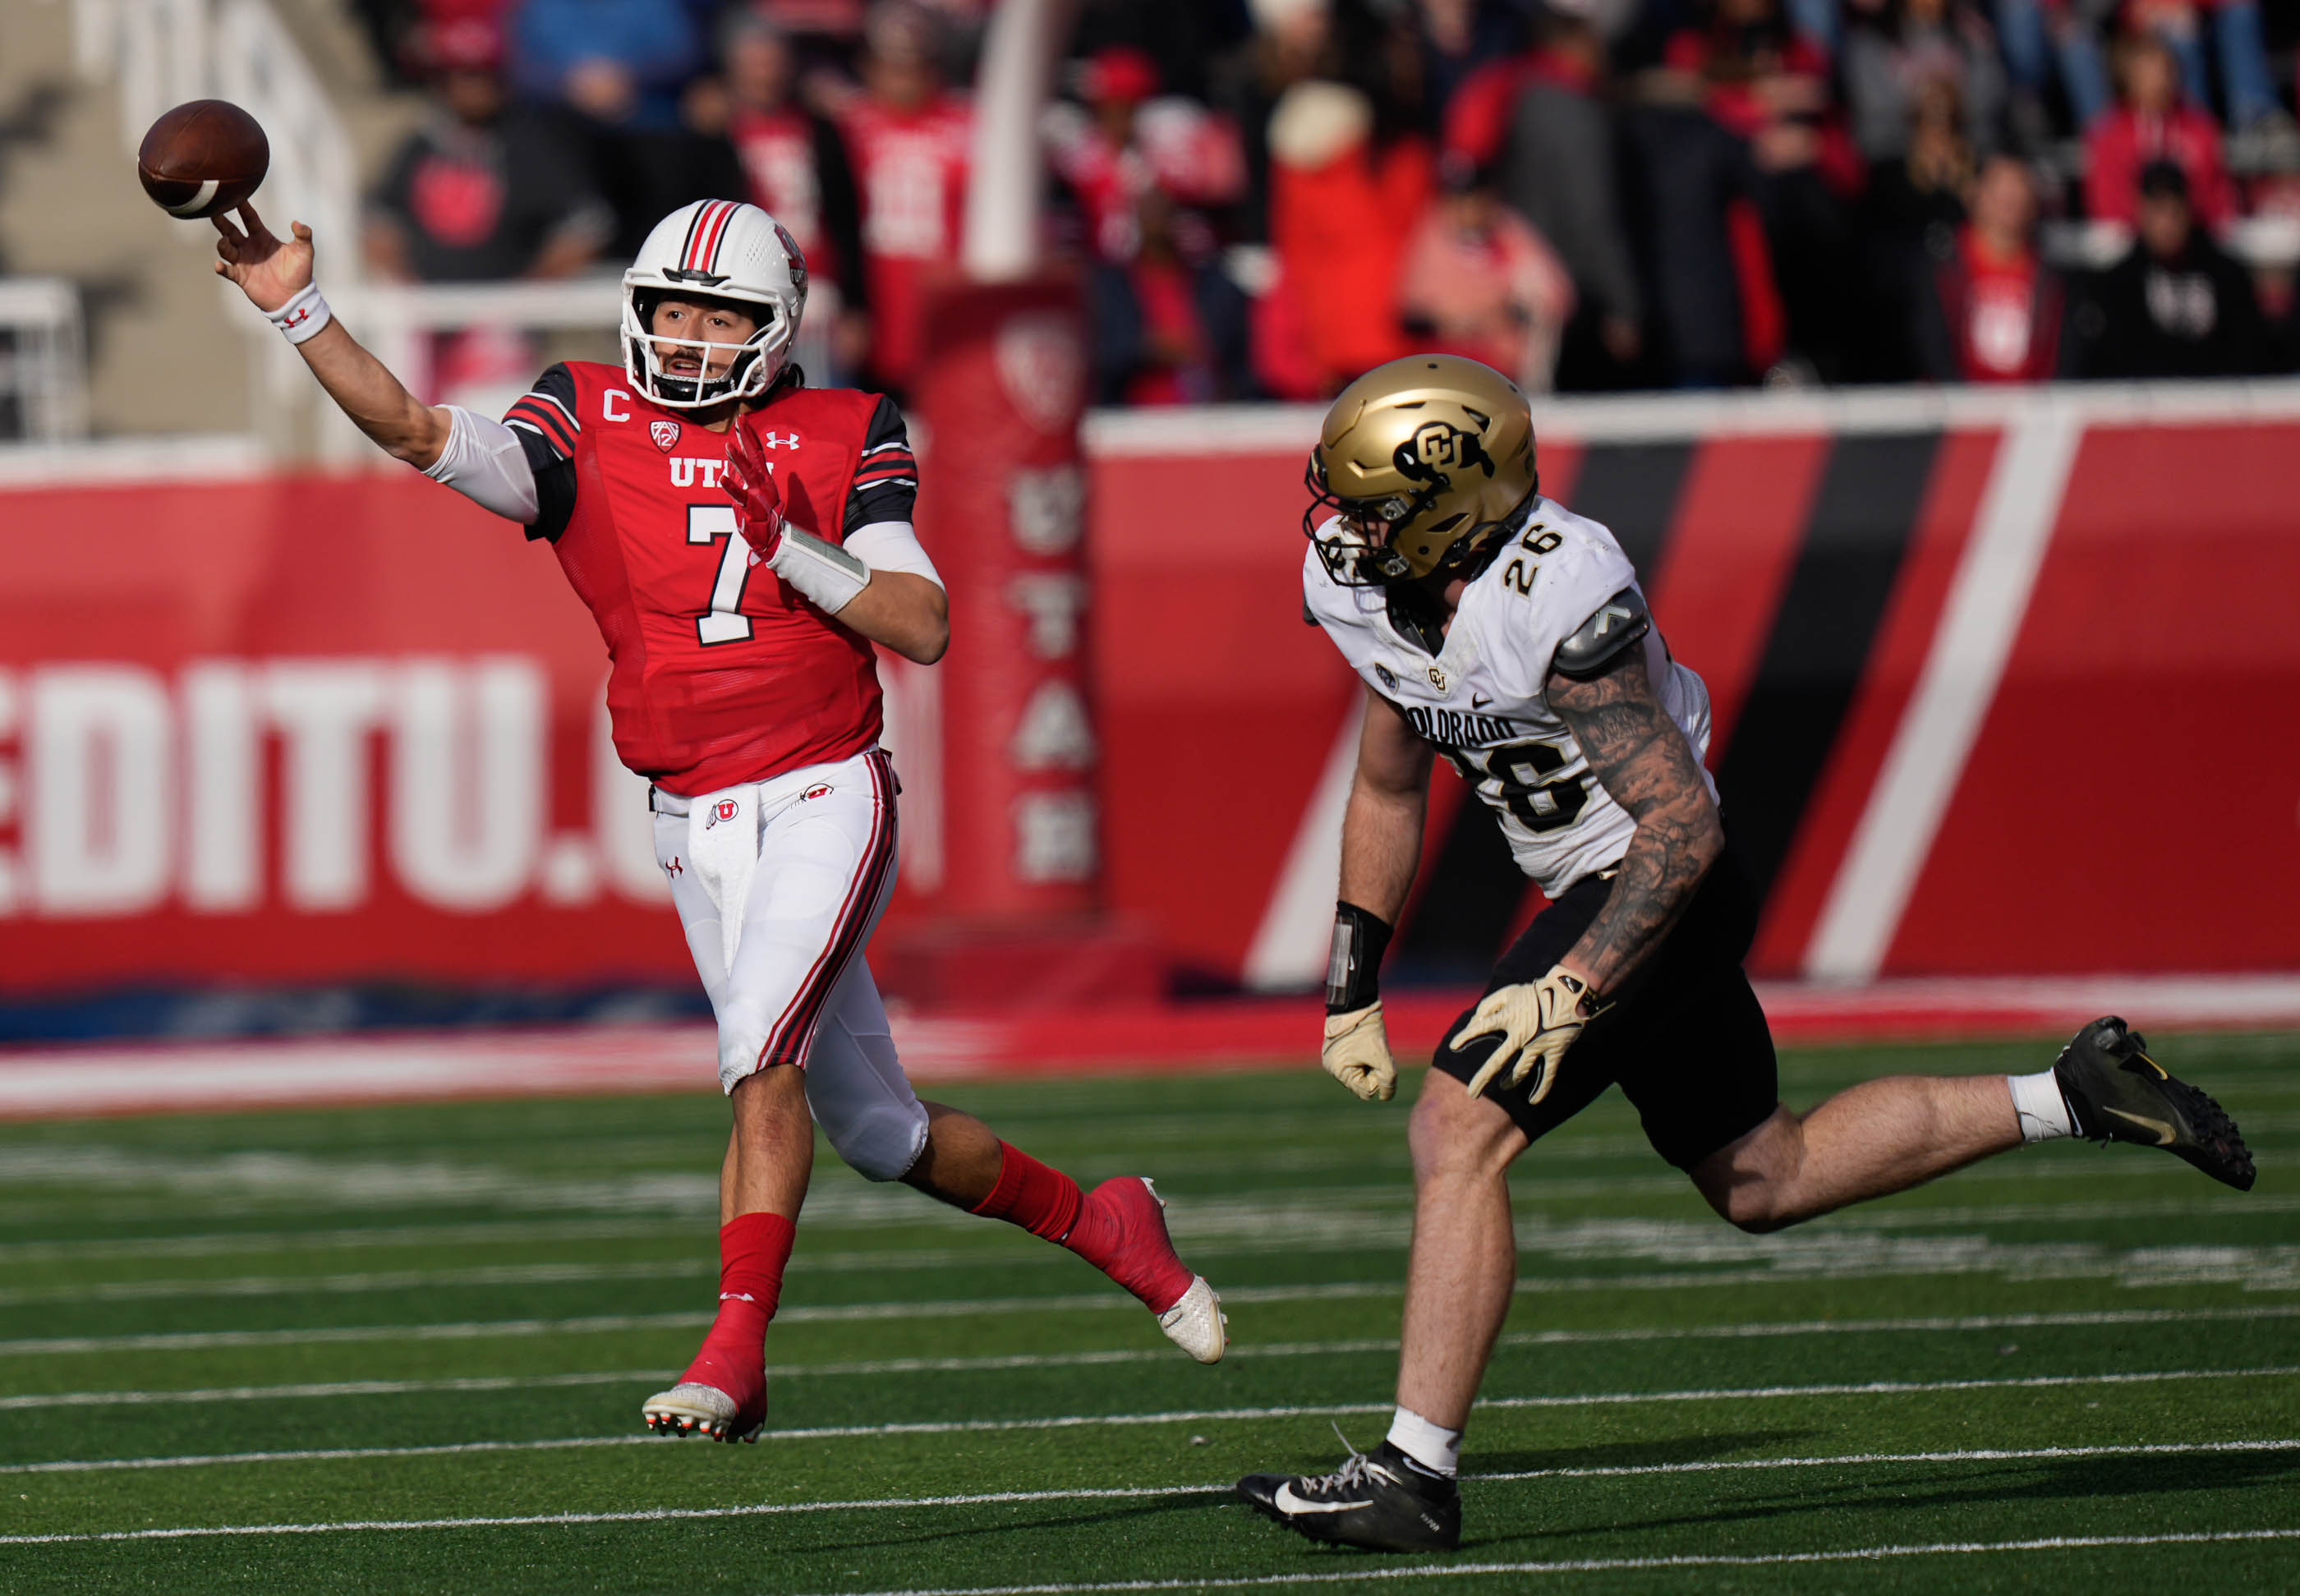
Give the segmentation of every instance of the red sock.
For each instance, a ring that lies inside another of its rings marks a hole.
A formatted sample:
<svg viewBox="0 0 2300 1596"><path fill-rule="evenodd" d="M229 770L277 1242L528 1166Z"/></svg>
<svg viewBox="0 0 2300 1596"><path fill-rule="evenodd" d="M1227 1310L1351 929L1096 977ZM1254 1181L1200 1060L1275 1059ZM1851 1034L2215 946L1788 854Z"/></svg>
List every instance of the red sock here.
<svg viewBox="0 0 2300 1596"><path fill-rule="evenodd" d="M979 1215L1006 1220L1041 1238L1062 1243L1076 1223L1083 1198L1076 1181L1001 1141L1002 1160L999 1176L991 1193L971 1211Z"/></svg>
<svg viewBox="0 0 2300 1596"><path fill-rule="evenodd" d="M778 1304L782 1278L796 1238L793 1220L767 1212L742 1214L721 1228L720 1238L722 1261L721 1301L717 1317L699 1352L682 1378L715 1386L743 1402L752 1401L763 1381L763 1341Z"/></svg>

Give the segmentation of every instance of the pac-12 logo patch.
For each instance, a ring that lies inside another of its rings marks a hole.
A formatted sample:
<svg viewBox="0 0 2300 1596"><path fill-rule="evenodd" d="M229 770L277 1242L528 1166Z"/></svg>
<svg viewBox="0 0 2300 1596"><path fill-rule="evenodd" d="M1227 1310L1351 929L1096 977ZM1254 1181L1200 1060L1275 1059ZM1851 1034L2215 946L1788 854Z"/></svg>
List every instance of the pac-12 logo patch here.
<svg viewBox="0 0 2300 1596"><path fill-rule="evenodd" d="M1374 667L1375 675L1384 688L1394 690L1396 685L1396 676L1387 666L1377 662Z"/></svg>
<svg viewBox="0 0 2300 1596"><path fill-rule="evenodd" d="M739 804L734 800L722 800L714 804L710 814L706 819L705 830L711 829L722 821L731 822L736 819L739 811Z"/></svg>
<svg viewBox="0 0 2300 1596"><path fill-rule="evenodd" d="M801 802L810 801L829 795L834 791L833 787L827 784L818 784L809 788L802 794Z"/></svg>
<svg viewBox="0 0 2300 1596"><path fill-rule="evenodd" d="M651 421L650 431L653 440L660 450L667 453L676 446L682 434L681 423L665 419L657 419Z"/></svg>

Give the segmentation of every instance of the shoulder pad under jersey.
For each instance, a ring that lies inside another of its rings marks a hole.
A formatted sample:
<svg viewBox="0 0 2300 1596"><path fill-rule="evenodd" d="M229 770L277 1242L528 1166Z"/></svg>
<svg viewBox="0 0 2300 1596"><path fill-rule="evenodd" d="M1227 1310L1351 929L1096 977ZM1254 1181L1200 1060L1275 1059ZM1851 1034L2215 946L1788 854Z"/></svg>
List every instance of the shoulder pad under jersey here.
<svg viewBox="0 0 2300 1596"><path fill-rule="evenodd" d="M1571 679L1587 679L1604 674L1629 647L1641 640L1652 627L1648 608L1636 587L1630 586L1612 596L1560 644L1553 659L1553 669Z"/></svg>

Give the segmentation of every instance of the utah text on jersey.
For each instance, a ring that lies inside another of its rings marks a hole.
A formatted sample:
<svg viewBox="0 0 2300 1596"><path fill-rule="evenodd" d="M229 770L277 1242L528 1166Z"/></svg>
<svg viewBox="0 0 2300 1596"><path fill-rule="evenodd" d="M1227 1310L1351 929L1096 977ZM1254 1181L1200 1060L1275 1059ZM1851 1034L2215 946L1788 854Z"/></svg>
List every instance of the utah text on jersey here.
<svg viewBox="0 0 2300 1596"><path fill-rule="evenodd" d="M1636 827L1631 818L1591 776L1579 746L1546 700L1546 683L1561 646L1585 625L1605 624L1608 601L1637 586L1631 563L1605 528L1540 497L1505 546L1466 588L1439 650L1434 656L1391 620L1385 589L1338 585L1313 548L1304 561L1304 607L1369 686L1395 707L1417 734L1448 759L1494 813L1521 869L1554 900L1579 878L1618 863ZM1659 702L1702 757L1710 736L1710 702L1699 676L1671 659L1657 628L1640 640Z"/></svg>

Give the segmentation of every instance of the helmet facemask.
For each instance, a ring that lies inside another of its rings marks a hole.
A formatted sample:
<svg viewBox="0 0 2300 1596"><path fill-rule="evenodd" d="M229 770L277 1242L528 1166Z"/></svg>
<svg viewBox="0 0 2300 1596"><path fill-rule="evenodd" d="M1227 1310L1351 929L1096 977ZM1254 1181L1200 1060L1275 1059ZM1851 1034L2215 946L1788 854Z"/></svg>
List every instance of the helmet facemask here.
<svg viewBox="0 0 2300 1596"><path fill-rule="evenodd" d="M1534 490L1502 520L1484 522L1452 537L1429 570L1419 575L1396 545L1401 535L1429 511L1451 485L1443 477L1412 495L1395 494L1378 500L1344 500L1327 486L1320 452L1312 450L1304 478L1312 499L1304 512L1303 528L1336 585L1346 586L1441 586L1455 578L1474 578L1502 544L1502 537L1520 520L1538 495L1538 475ZM1453 533L1458 515L1430 528L1435 533Z"/></svg>
<svg viewBox="0 0 2300 1596"><path fill-rule="evenodd" d="M648 400L669 408L701 408L764 395L785 368L794 330L780 303L708 293L684 294L674 288L635 286L626 296L622 328L628 375ZM663 301L674 299L728 306L756 320L757 328L743 344L661 335L652 329L653 312ZM664 351L694 353L703 373L699 378L676 374L665 370ZM711 373L714 359L731 353L733 357L715 375Z"/></svg>

